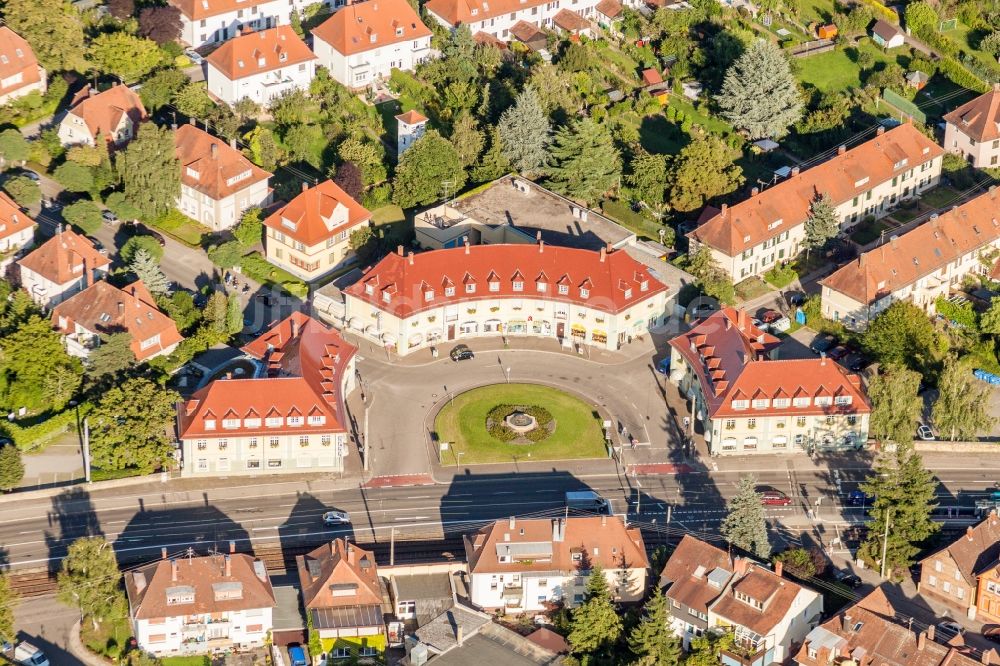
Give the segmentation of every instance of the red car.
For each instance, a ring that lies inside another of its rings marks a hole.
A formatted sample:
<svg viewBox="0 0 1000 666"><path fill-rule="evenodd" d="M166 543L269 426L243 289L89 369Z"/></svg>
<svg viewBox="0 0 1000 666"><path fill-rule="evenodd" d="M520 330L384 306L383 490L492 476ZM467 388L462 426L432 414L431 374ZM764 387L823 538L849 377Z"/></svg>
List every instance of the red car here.
<svg viewBox="0 0 1000 666"><path fill-rule="evenodd" d="M762 504L766 506L786 506L791 504L791 499L784 493L772 487L758 487L756 490L761 497Z"/></svg>

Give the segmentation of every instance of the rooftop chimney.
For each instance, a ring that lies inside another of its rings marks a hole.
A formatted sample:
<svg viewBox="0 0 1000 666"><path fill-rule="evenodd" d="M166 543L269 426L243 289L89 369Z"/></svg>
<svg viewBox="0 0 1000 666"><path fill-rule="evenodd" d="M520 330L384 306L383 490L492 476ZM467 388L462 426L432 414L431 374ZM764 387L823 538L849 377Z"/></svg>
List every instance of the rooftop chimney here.
<svg viewBox="0 0 1000 666"><path fill-rule="evenodd" d="M410 265L414 265L414 254L412 251L408 256L409 263Z"/></svg>
<svg viewBox="0 0 1000 666"><path fill-rule="evenodd" d="M230 139L229 144L230 148L231 148L235 150L237 149L237 145L235 137L234 139Z"/></svg>
<svg viewBox="0 0 1000 666"><path fill-rule="evenodd" d="M928 639L933 641L935 638L935 624L934 626L933 624L928 627L927 631L927 635Z"/></svg>
<svg viewBox="0 0 1000 666"><path fill-rule="evenodd" d="M401 244L397 246L397 253L400 257L404 255L404 246Z"/></svg>
<svg viewBox="0 0 1000 666"><path fill-rule="evenodd" d="M470 254L470 243L467 237L465 237L464 240L464 245L465 253L466 255Z"/></svg>
<svg viewBox="0 0 1000 666"><path fill-rule="evenodd" d="M721 206L721 213L723 216L727 214L728 210L728 204L724 203Z"/></svg>
<svg viewBox="0 0 1000 666"><path fill-rule="evenodd" d="M738 328L742 331L746 329L746 314L744 310L740 309L737 312L737 324Z"/></svg>
<svg viewBox="0 0 1000 666"><path fill-rule="evenodd" d="M795 166L791 168L791 170L790 175L793 177L798 176L800 172L800 168L799 166Z"/></svg>
<svg viewBox="0 0 1000 666"><path fill-rule="evenodd" d="M353 545L349 542L346 543L347 559L349 564L352 565L354 564L355 555L355 551Z"/></svg>
<svg viewBox="0 0 1000 666"><path fill-rule="evenodd" d="M988 190L991 199L995 199L996 197L996 193L997 189L996 185L991 185Z"/></svg>
<svg viewBox="0 0 1000 666"><path fill-rule="evenodd" d="M514 516L510 516L512 517L509 517L509 529L513 530L515 527L516 520Z"/></svg>
<svg viewBox="0 0 1000 666"><path fill-rule="evenodd" d="M178 564L176 560L171 560L171 578L172 582L177 582L177 578Z"/></svg>
<svg viewBox="0 0 1000 666"><path fill-rule="evenodd" d="M125 307L123 302L117 302L118 310L119 315L125 314L124 313L124 311Z"/></svg>
<svg viewBox="0 0 1000 666"><path fill-rule="evenodd" d="M541 230L537 230L536 233L536 241L541 243L542 239L542 234Z"/></svg>
<svg viewBox="0 0 1000 666"><path fill-rule="evenodd" d="M783 563L781 560L777 560L774 565L774 572L778 577L782 576L783 572Z"/></svg>
<svg viewBox="0 0 1000 666"><path fill-rule="evenodd" d="M925 649L927 636L926 632L921 632L918 634L917 649L918 651L922 651Z"/></svg>
<svg viewBox="0 0 1000 666"><path fill-rule="evenodd" d="M196 118L192 117L193 118L189 118L189 124L196 126L197 121Z"/></svg>
<svg viewBox="0 0 1000 666"><path fill-rule="evenodd" d="M877 129L876 134L876 136L880 136L884 134L885 130L885 126L880 125Z"/></svg>
<svg viewBox="0 0 1000 666"><path fill-rule="evenodd" d="M229 543L229 550L230 554L234 554L236 551L236 542L232 539Z"/></svg>
<svg viewBox="0 0 1000 666"><path fill-rule="evenodd" d="M224 576L228 578L232 576L231 565L231 559L229 555L225 555L224 558Z"/></svg>
<svg viewBox="0 0 1000 666"><path fill-rule="evenodd" d="M463 626L459 624L456 629L456 638L458 646L462 646L464 641L464 635Z"/></svg>
<svg viewBox="0 0 1000 666"><path fill-rule="evenodd" d="M301 187L301 191L304 192L308 191L309 187L307 182L303 181Z"/></svg>
<svg viewBox="0 0 1000 666"><path fill-rule="evenodd" d="M607 252L605 247L600 248L600 262L603 263L605 262Z"/></svg>
<svg viewBox="0 0 1000 666"><path fill-rule="evenodd" d="M970 542L973 541L974 537L974 531L972 526L968 526L967 528L966 537Z"/></svg>
<svg viewBox="0 0 1000 666"><path fill-rule="evenodd" d="M842 145L838 147L837 154L839 155L843 155L847 150L846 145Z"/></svg>
<svg viewBox="0 0 1000 666"><path fill-rule="evenodd" d="M210 150L211 156L213 159L217 159L218 155L218 144L214 142L210 144Z"/></svg>
<svg viewBox="0 0 1000 666"><path fill-rule="evenodd" d="M749 560L745 558L741 557L736 557L734 561L734 573L738 576L742 576L746 574L748 570L749 566Z"/></svg>
<svg viewBox="0 0 1000 666"><path fill-rule="evenodd" d="M82 261L82 264L86 287L92 286L93 280L92 270L90 269L88 260L85 256Z"/></svg>
<svg viewBox="0 0 1000 666"><path fill-rule="evenodd" d="M759 187L753 187L751 190L751 197L756 197L760 192L760 191Z"/></svg>
<svg viewBox="0 0 1000 666"><path fill-rule="evenodd" d="M853 625L852 616L848 614L844 614L842 617L842 631L846 633L851 632Z"/></svg>
<svg viewBox="0 0 1000 666"><path fill-rule="evenodd" d="M542 253L544 252L544 243L543 239L538 241L539 252Z"/></svg>
<svg viewBox="0 0 1000 666"><path fill-rule="evenodd" d="M161 550L161 559L166 560L168 556L167 549L166 547L162 547Z"/></svg>
<svg viewBox="0 0 1000 666"><path fill-rule="evenodd" d="M553 520L552 542L561 542L564 540L565 530L565 520L558 518Z"/></svg>
<svg viewBox="0 0 1000 666"><path fill-rule="evenodd" d="M601 523L602 527L605 527L607 523L607 517L606 515L602 515L601 518Z"/></svg>

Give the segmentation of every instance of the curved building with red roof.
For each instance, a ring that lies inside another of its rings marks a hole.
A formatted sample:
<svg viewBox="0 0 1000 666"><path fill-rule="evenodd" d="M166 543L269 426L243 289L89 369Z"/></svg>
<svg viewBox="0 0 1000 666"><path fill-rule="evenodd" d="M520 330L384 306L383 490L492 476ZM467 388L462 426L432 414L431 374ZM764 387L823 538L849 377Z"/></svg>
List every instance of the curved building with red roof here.
<svg viewBox="0 0 1000 666"><path fill-rule="evenodd" d="M405 255L401 251L387 256L345 291L345 327L405 354L429 345L483 336L532 336L554 338L567 347L576 342L614 350L666 321L667 287L650 273L649 269L623 251L606 252L539 244L505 244L470 246Z"/></svg>

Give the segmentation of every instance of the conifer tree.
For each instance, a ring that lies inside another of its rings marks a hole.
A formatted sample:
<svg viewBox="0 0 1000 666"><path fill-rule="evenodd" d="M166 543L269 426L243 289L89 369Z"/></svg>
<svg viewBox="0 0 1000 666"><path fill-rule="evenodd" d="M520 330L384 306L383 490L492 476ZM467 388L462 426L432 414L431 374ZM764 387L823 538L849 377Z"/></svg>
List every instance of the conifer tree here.
<svg viewBox="0 0 1000 666"><path fill-rule="evenodd" d="M617 640L622 630L622 621L612 601L604 573L600 566L596 565L592 569L588 579L584 603L573 611L570 632L568 639L574 653L582 655L593 655L598 654L611 647Z"/></svg>
<svg viewBox="0 0 1000 666"><path fill-rule="evenodd" d="M675 666L680 663L681 647L679 639L666 628L669 621L668 602L658 585L653 590L650 598L646 601L642 618L629 635L628 643L630 651L637 656L636 666Z"/></svg>
<svg viewBox="0 0 1000 666"><path fill-rule="evenodd" d="M808 249L817 249L822 247L839 232L840 226L836 210L829 195L824 193L815 197L810 206L810 214L805 223L804 227L805 237L803 243Z"/></svg>
<svg viewBox="0 0 1000 666"><path fill-rule="evenodd" d="M517 97L514 105L503 112L498 125L498 130L504 155L514 169L520 172L529 174L538 171L547 164L551 129L549 120L542 106L537 93L532 86L527 86Z"/></svg>
<svg viewBox="0 0 1000 666"><path fill-rule="evenodd" d="M762 559L766 559L770 556L771 548L768 538L766 521L761 496L756 490L756 478L751 474L740 479L737 494L729 501L728 512L721 525L721 533L731 544L751 553Z"/></svg>
<svg viewBox="0 0 1000 666"><path fill-rule="evenodd" d="M721 110L721 115L738 129L747 131L751 139L782 138L803 114L803 100L786 57L776 44L761 38L750 45L747 49L727 70L721 91L716 100Z"/></svg>
<svg viewBox="0 0 1000 666"><path fill-rule="evenodd" d="M550 184L555 191L592 203L619 183L622 171L622 161L607 125L598 123L590 118L584 118L559 129L556 133L549 153L555 162L548 170Z"/></svg>
<svg viewBox="0 0 1000 666"><path fill-rule="evenodd" d="M145 248L141 247L135 250L129 267L138 277L153 295L169 295L171 285L155 260Z"/></svg>

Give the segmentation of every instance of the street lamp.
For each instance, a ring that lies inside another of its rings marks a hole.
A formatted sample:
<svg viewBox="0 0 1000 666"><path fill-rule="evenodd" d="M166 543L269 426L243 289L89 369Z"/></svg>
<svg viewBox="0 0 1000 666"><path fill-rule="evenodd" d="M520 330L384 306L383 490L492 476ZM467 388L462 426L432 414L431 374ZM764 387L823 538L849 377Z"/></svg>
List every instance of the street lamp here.
<svg viewBox="0 0 1000 666"><path fill-rule="evenodd" d="M456 457L456 467L460 467L460 460L462 455L464 455L464 452L455 450L454 452Z"/></svg>
<svg viewBox="0 0 1000 666"><path fill-rule="evenodd" d="M506 383L509 384L510 375L511 369L510 367L506 367L505 370L505 375Z"/></svg>

